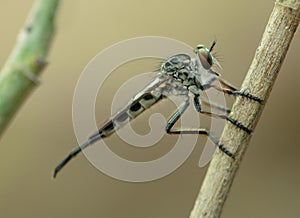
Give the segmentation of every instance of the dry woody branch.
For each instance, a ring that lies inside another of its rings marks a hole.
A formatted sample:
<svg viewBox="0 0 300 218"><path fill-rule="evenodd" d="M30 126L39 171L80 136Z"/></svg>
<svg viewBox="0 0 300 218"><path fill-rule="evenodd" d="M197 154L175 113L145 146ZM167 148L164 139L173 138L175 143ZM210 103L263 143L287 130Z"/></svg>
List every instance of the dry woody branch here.
<svg viewBox="0 0 300 218"><path fill-rule="evenodd" d="M299 24L300 16L300 0L277 0L267 25L260 44L257 49L252 63L240 90L244 90L264 100L263 104L252 101L238 97L235 102L230 116L237 120L242 120L244 124L252 130L255 128L263 109L263 105L267 103L267 100L275 81L288 49ZM221 139L221 143L236 154L236 160L229 158L218 150L215 154L212 160L190 216L190 218L216 218L221 216L222 209L236 173L240 165L241 161L250 141L251 135L239 130L229 123L227 123L224 129Z"/></svg>

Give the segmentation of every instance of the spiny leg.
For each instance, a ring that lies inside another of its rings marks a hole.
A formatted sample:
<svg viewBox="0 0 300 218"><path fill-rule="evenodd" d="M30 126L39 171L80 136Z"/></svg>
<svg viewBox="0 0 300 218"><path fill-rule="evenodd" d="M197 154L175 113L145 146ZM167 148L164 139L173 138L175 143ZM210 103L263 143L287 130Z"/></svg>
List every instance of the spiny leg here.
<svg viewBox="0 0 300 218"><path fill-rule="evenodd" d="M213 78L209 80L206 84L202 85L201 86L201 90L206 90L210 88L213 88L221 92L228 94L228 95L239 96L252 100L256 101L260 103L263 103L263 100L245 91L238 90L238 89L227 81L223 79L220 77L213 77ZM214 85L213 82L216 81L216 80L220 82L221 85L225 87L225 88Z"/></svg>
<svg viewBox="0 0 300 218"><path fill-rule="evenodd" d="M238 121L224 114L218 114L202 110L201 105L199 99L199 95L195 95L194 98L194 104L197 111L197 112L213 117L215 117L227 120L228 121L237 127L241 129L249 134L251 134L252 130L249 129L242 124Z"/></svg>
<svg viewBox="0 0 300 218"><path fill-rule="evenodd" d="M182 130L178 129L172 130L172 128L185 111L188 107L189 106L189 102L190 101L186 100L173 115L169 119L165 129L168 134L196 134L201 135L199 134L206 135L207 135L214 144L224 153L230 157L234 159L234 155L221 144L219 143L218 139L207 130L203 128L197 129Z"/></svg>
<svg viewBox="0 0 300 218"><path fill-rule="evenodd" d="M169 119L165 128L166 132L169 133L171 129L178 120L183 114L188 107L189 105L189 98L187 98L183 104L179 106L178 110L176 111L175 112Z"/></svg>
<svg viewBox="0 0 300 218"><path fill-rule="evenodd" d="M55 178L58 172L72 159L85 148L92 144L96 141L102 138L102 135L98 133L90 137L89 138L88 140L73 150L56 166L54 172L53 177Z"/></svg>
<svg viewBox="0 0 300 218"><path fill-rule="evenodd" d="M220 77L217 78L217 79L222 85L223 86L228 89L235 91L240 90L238 88L231 84L227 81Z"/></svg>
<svg viewBox="0 0 300 218"><path fill-rule="evenodd" d="M218 81L226 88L214 87L216 89L230 95L239 96L247 98L251 100L258 101L256 102L262 103L263 101L263 100L245 91L238 90L238 89L227 81L219 77L218 76Z"/></svg>
<svg viewBox="0 0 300 218"><path fill-rule="evenodd" d="M245 91L235 90L233 90L229 89L216 86L212 85L211 87L215 88L217 90L229 95L238 96L240 96L251 100L256 101L260 103L263 103L263 100Z"/></svg>

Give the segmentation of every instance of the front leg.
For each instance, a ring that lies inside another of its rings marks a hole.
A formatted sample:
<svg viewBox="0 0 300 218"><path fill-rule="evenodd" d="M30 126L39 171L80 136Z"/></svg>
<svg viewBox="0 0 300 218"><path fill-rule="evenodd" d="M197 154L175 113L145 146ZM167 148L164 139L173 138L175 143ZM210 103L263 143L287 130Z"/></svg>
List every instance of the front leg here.
<svg viewBox="0 0 300 218"><path fill-rule="evenodd" d="M210 88L213 88L217 90L226 94L236 96L240 96L246 98L250 100L256 101L260 103L263 103L263 100L245 91L238 90L238 89L227 81L223 79L220 77L214 77L211 79L205 84L200 87L202 91L204 91ZM216 80L219 81L222 86L224 86L224 88L213 84Z"/></svg>

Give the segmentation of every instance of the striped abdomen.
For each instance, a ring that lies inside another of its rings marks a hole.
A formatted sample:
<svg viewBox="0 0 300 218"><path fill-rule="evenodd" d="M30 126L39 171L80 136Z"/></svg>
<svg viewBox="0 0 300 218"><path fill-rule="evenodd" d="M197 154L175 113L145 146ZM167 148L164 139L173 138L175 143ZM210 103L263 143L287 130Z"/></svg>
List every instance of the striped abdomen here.
<svg viewBox="0 0 300 218"><path fill-rule="evenodd" d="M161 89L162 88L158 87L152 90L148 90L142 94L138 95L122 110L117 113L113 116L100 128L99 129L97 133L90 137L91 138L95 137L97 135L101 135L101 138L107 137L113 133L118 129L139 115L144 111L149 108L160 100L162 99L162 94Z"/></svg>

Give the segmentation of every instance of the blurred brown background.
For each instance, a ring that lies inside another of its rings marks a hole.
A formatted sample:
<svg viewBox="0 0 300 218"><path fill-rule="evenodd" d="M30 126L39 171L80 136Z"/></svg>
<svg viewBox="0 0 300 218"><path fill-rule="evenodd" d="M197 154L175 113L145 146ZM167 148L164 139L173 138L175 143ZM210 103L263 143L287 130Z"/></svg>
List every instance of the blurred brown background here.
<svg viewBox="0 0 300 218"><path fill-rule="evenodd" d="M51 179L54 166L77 144L72 125L72 99L75 86L81 72L90 59L100 51L117 42L133 37L149 35L165 36L177 39L193 46L199 43L208 44L216 37L218 41L216 50L221 57L222 73L224 78L239 86L243 80L274 4L274 0L258 1L203 1L199 0L187 1L148 1L130 0L119 1L78 0L62 2L57 21L57 32L49 57L50 64L41 76L42 84L35 90L14 119L1 140L0 165L1 178L0 185L0 217L14 218L19 217L108 217L145 218L188 217L201 184L206 168L200 169L197 165L205 138L200 138L199 144L190 157L181 167L168 176L156 181L138 184L119 181L102 174L91 165L84 156L80 155L66 167L56 180ZM271 95L256 129L246 156L233 185L232 190L225 206L223 217L299 217L300 175L299 168L300 164L299 127L300 96L298 88L300 79L299 73L300 37L296 34ZM0 10L1 39L0 44L0 64L4 63L14 45L18 33L23 24L32 5L33 0L19 1L2 0ZM102 120L109 116L110 107L108 104L98 118ZM110 95L102 101L110 101Z"/></svg>

